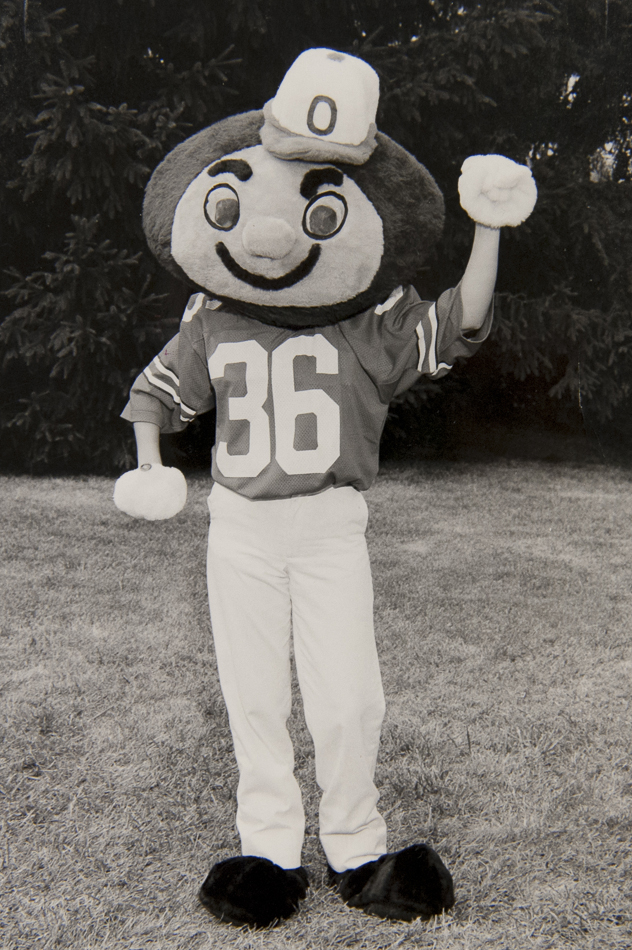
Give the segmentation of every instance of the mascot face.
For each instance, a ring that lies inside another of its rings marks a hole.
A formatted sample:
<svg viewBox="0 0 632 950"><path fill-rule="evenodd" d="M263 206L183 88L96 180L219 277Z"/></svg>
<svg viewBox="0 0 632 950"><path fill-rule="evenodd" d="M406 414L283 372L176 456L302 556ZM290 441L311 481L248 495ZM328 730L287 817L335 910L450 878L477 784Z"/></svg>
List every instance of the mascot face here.
<svg viewBox="0 0 632 950"><path fill-rule="evenodd" d="M175 261L192 281L219 296L264 306L317 308L347 302L369 288L380 267L384 249L383 223L372 202L352 179L333 165L281 160L259 145L229 153L197 175L184 192L175 211L170 248Z"/></svg>
<svg viewBox="0 0 632 950"><path fill-rule="evenodd" d="M429 172L410 154L374 127L379 81L371 66L356 58L329 50L310 50L302 54L288 72L275 97L263 109L227 118L192 136L169 153L155 171L146 190L142 219L149 246L160 262L179 278L219 299L239 313L268 324L299 329L334 324L385 300L397 286L412 281L439 238L443 222L443 198Z"/></svg>

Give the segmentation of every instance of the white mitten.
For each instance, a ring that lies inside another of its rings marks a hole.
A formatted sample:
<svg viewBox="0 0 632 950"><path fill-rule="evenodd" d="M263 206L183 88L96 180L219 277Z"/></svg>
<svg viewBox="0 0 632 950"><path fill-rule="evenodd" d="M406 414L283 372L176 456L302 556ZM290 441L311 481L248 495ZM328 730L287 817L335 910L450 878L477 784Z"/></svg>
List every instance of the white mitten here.
<svg viewBox="0 0 632 950"><path fill-rule="evenodd" d="M117 480L114 489L114 502L119 509L135 518L150 520L163 520L175 516L185 506L187 495L187 487L184 475L176 468L154 464L143 466L125 473Z"/></svg>
<svg viewBox="0 0 632 950"><path fill-rule="evenodd" d="M505 226L517 226L527 219L536 203L537 195L537 188L529 168L499 154L469 156L463 164L458 185L461 206L474 221L490 228L499 228Z"/></svg>

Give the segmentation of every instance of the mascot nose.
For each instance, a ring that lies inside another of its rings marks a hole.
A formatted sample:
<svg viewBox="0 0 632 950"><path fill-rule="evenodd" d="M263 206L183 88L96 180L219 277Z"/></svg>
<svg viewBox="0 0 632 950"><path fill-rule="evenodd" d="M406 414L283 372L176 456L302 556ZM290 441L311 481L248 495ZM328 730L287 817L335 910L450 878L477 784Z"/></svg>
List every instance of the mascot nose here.
<svg viewBox="0 0 632 950"><path fill-rule="evenodd" d="M282 259L290 252L296 241L296 234L290 224L284 219L264 216L251 219L246 225L242 233L242 243L246 251L253 256L275 259Z"/></svg>

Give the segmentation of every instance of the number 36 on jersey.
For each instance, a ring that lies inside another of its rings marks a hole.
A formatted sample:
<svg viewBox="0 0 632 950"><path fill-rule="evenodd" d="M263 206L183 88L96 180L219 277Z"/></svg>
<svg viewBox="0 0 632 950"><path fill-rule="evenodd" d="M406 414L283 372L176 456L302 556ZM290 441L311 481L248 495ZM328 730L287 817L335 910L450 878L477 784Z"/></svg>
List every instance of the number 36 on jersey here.
<svg viewBox="0 0 632 950"><path fill-rule="evenodd" d="M245 395L228 396L228 417L229 421L246 420L249 425L249 446L246 454L231 454L228 441L219 441L216 448L216 465L225 477L256 477L270 464L272 457L272 426L274 430L275 460L287 475L326 473L340 455L340 407L323 389L295 389L295 357L314 357L316 374L338 375L339 369L339 351L321 334L289 337L269 354L257 340L219 343L208 362L210 376L214 386L225 377L226 369L231 364L245 365ZM316 447L299 449L295 445L297 418L303 415L316 416ZM272 403L272 420L265 408L266 401L270 406L269 395Z"/></svg>

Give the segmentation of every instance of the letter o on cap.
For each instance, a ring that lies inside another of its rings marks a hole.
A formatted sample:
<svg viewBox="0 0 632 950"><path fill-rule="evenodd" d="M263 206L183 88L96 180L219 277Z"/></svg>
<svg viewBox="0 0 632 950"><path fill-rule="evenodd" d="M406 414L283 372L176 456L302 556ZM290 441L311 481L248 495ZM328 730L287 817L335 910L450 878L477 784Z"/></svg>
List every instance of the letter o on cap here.
<svg viewBox="0 0 632 950"><path fill-rule="evenodd" d="M337 119L337 107L335 102L330 96L318 95L313 98L308 111L307 120L307 125L310 131L315 135L324 136L331 134L336 125ZM325 127L320 124L316 124L317 119L322 122L324 112L326 116L327 110L329 114L329 121Z"/></svg>

